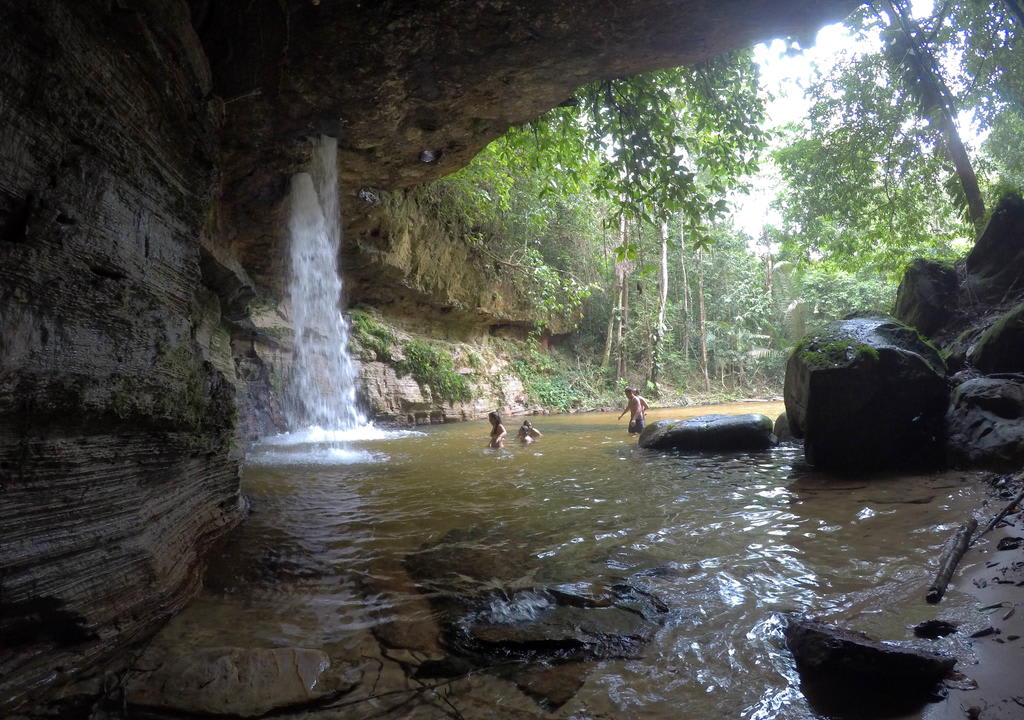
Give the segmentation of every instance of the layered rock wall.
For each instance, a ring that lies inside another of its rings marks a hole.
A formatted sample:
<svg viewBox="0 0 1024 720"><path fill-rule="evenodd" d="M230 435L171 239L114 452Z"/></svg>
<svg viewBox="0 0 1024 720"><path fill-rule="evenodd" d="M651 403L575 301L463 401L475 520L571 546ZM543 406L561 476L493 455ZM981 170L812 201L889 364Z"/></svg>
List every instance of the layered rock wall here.
<svg viewBox="0 0 1024 720"><path fill-rule="evenodd" d="M202 289L198 238L216 181L216 133L219 103L211 97L209 71L183 2L149 0L127 3L12 0L0 5L0 349L0 716L43 688L65 684L133 639L140 639L187 601L200 580L200 555L242 516L234 433L233 362L220 333L219 300Z"/></svg>

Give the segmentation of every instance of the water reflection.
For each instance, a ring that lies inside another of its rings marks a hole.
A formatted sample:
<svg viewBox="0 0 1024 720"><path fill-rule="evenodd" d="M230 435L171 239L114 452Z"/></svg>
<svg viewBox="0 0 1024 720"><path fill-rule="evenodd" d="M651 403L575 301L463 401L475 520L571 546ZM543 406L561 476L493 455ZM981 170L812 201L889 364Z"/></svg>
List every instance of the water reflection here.
<svg viewBox="0 0 1024 720"><path fill-rule="evenodd" d="M974 500L971 478L953 474L890 478L829 478L803 467L800 449L786 445L761 454L689 456L638 449L612 414L537 418L544 438L534 445L488 453L486 423L444 426L398 437L343 438L349 457L320 462L323 444L339 438L276 440L252 456L243 479L254 513L211 566L204 594L166 632L173 641L189 645L295 646L325 649L338 662L361 663L378 638L415 635L429 655L437 597L500 592L485 610L498 619L546 612L551 600L536 588L568 584L611 585L625 581L667 603L669 615L641 657L596 663L573 699L553 714L562 717L679 717L683 717L813 718L800 694L791 660L784 648L778 612L806 612L893 640L909 638L907 627L923 618L919 603L910 603L929 584L929 559ZM489 707L510 693L478 680L474 707ZM274 452L292 453L291 462L273 462ZM735 412L780 411L742 405ZM657 410L650 421L679 414ZM528 697L522 707L542 712Z"/></svg>

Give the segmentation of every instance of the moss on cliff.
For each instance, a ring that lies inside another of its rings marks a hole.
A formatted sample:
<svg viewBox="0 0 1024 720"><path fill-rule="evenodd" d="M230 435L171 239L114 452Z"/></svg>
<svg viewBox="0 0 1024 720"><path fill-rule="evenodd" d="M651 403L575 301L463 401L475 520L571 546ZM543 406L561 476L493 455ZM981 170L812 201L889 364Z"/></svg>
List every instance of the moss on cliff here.
<svg viewBox="0 0 1024 720"><path fill-rule="evenodd" d="M465 402L472 399L473 394L468 381L463 375L455 371L452 355L444 350L418 340L410 340L403 347L404 358L393 364L399 375L412 375L422 389L428 389L432 397L450 402Z"/></svg>
<svg viewBox="0 0 1024 720"><path fill-rule="evenodd" d="M396 342L396 335L392 330L379 322L367 311L357 309L350 312L351 338L356 344L363 360L377 360L390 363L392 359L392 349Z"/></svg>

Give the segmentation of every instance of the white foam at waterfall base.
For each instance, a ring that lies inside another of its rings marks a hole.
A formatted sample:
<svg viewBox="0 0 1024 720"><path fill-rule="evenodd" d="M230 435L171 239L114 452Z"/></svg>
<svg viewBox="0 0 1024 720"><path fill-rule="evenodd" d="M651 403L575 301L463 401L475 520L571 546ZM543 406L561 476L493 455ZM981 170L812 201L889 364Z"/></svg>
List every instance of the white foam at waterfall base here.
<svg viewBox="0 0 1024 720"><path fill-rule="evenodd" d="M389 459L387 454L351 446L350 444L367 441L391 440L422 435L425 433L408 430L386 430L368 424L347 430L333 430L314 426L292 432L282 433L262 439L257 447L247 454L246 461L250 465L271 467L276 466L340 466L383 462Z"/></svg>
<svg viewBox="0 0 1024 720"><path fill-rule="evenodd" d="M337 430L327 429L315 426L292 432L283 433L265 438L260 443L264 445L281 446L291 446L308 444L339 443L381 440L386 440L425 435L425 433L409 430L386 430L378 428L371 424L361 426L347 430Z"/></svg>
<svg viewBox="0 0 1024 720"><path fill-rule="evenodd" d="M341 244L341 228L337 176L337 140L323 135L313 152L311 172L294 175L291 185L289 226L291 257L289 288L291 315L294 332L292 365L285 392L285 413L289 426L294 429L314 426L348 431L367 425L367 418L359 411L356 396L356 371L348 350L349 333L347 323L340 309L342 286L338 257Z"/></svg>
<svg viewBox="0 0 1024 720"><path fill-rule="evenodd" d="M322 447L299 451L276 451L272 450L256 451L249 453L246 458L246 465L273 467L300 466L341 466L382 462L389 458L386 454L359 449L339 447Z"/></svg>

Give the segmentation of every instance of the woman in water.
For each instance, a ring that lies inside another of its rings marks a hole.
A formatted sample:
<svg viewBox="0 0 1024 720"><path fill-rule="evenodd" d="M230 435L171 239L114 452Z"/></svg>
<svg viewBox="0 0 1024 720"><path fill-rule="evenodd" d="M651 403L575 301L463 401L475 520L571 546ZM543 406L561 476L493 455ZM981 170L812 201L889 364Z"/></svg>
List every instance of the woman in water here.
<svg viewBox="0 0 1024 720"><path fill-rule="evenodd" d="M518 438L523 445L529 444L542 437L543 437L542 433L532 426L531 420L525 420L518 431Z"/></svg>
<svg viewBox="0 0 1024 720"><path fill-rule="evenodd" d="M502 423L500 415L496 412L490 412L488 418L492 426L489 447L495 449L504 447L503 440L507 433L506 429Z"/></svg>

